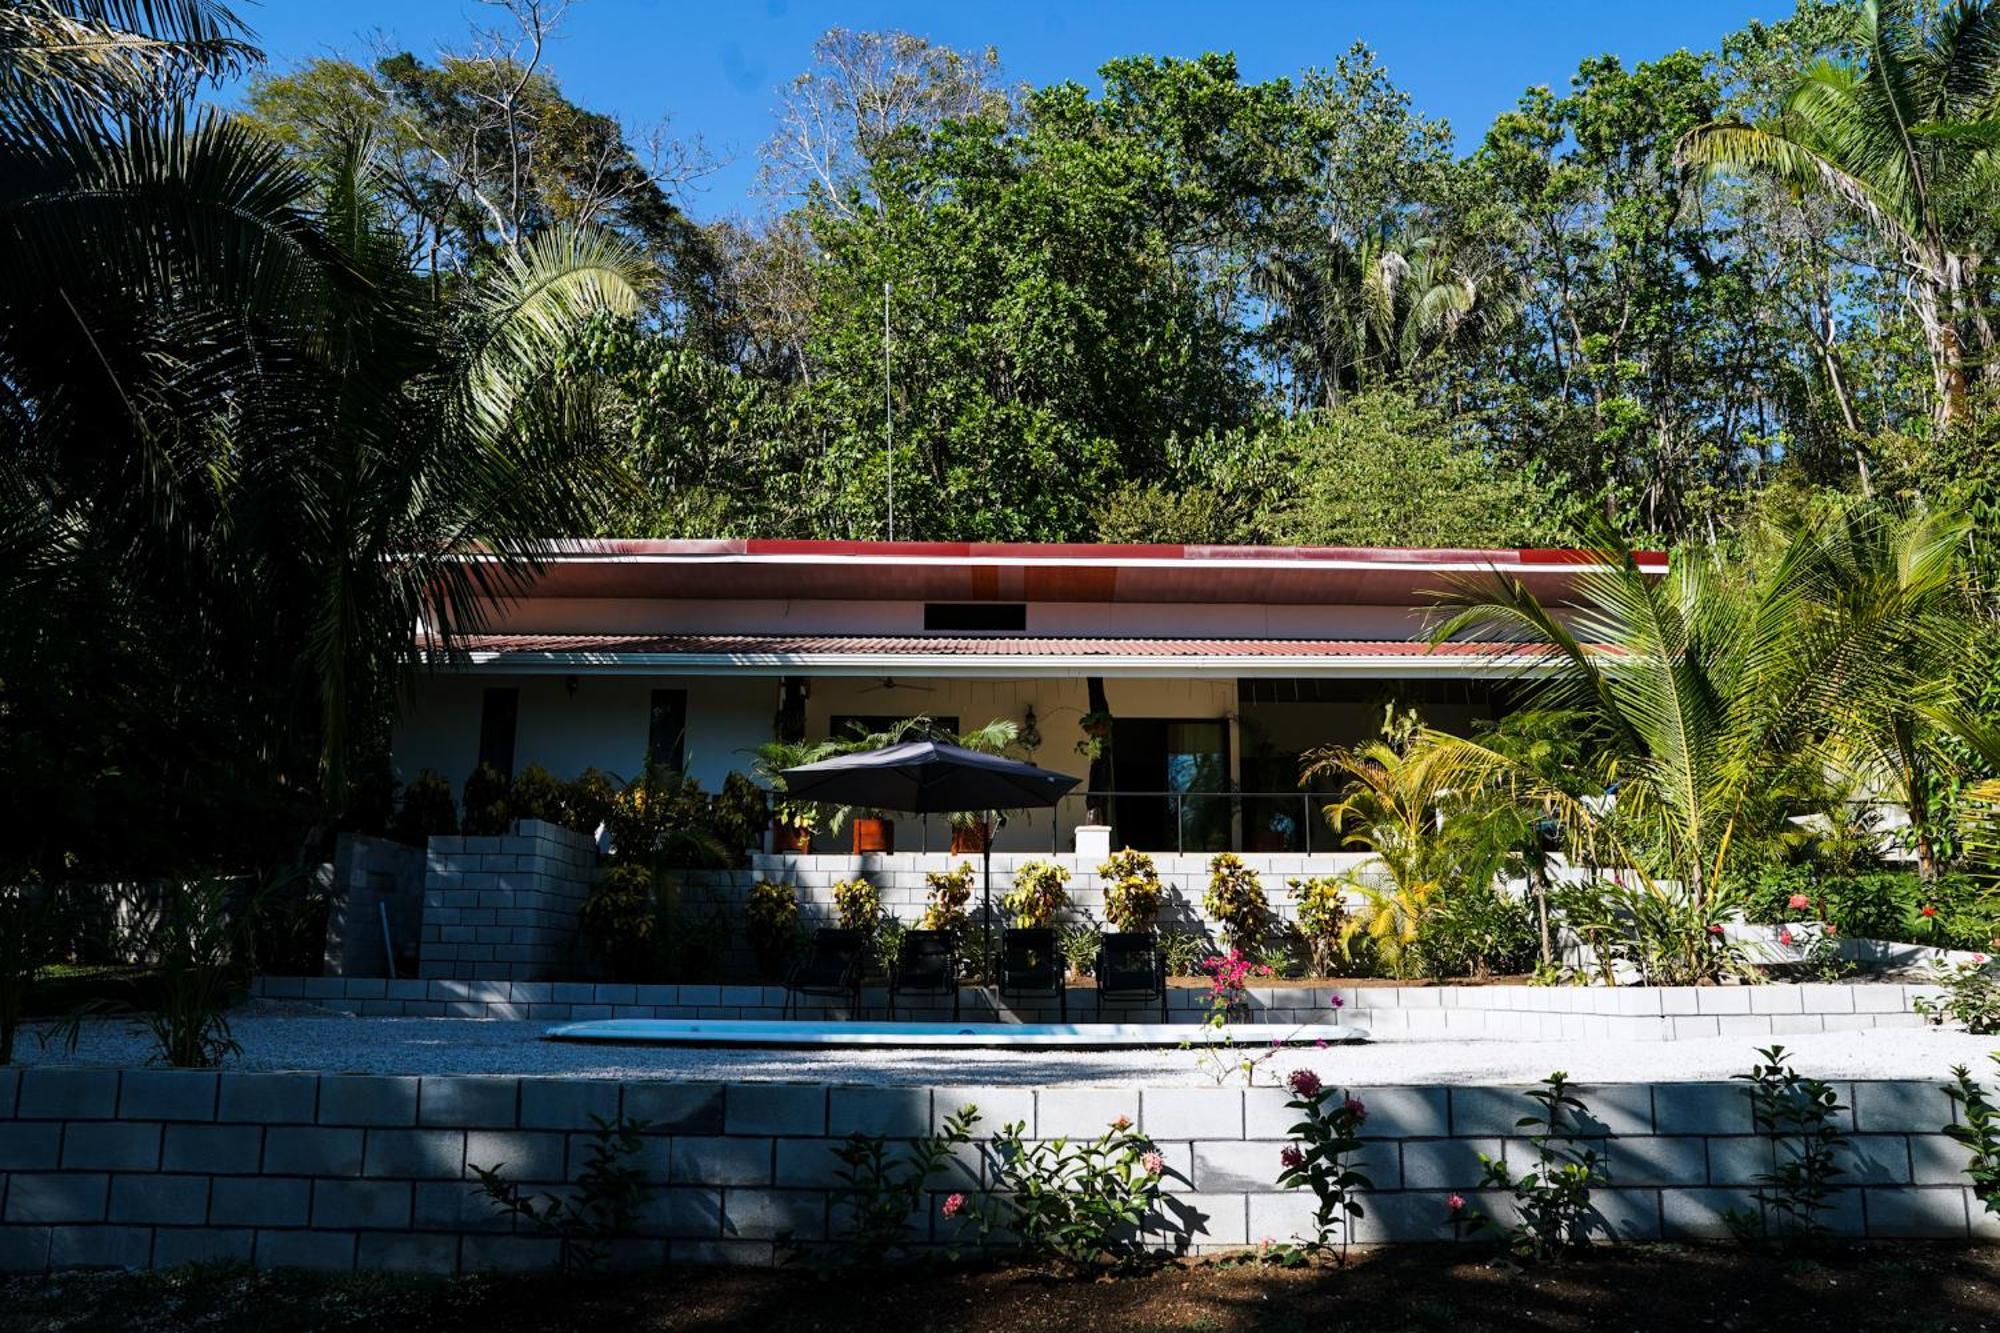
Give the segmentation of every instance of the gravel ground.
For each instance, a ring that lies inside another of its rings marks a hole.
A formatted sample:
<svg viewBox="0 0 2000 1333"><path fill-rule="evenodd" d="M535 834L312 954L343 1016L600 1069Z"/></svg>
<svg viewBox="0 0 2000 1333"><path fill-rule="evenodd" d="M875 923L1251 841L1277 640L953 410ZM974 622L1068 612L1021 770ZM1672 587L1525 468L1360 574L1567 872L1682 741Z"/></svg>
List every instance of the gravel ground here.
<svg viewBox="0 0 2000 1333"><path fill-rule="evenodd" d="M236 1012L231 1027L243 1051L228 1068L400 1074L515 1074L572 1078L771 1081L893 1085L950 1083L973 1085L1174 1086L1210 1084L1194 1050L1040 1053L1009 1051L766 1051L618 1047L542 1041L543 1023L441 1019L359 1018L267 1004ZM1735 1037L1674 1042L1387 1040L1324 1049L1294 1048L1275 1058L1272 1071L1311 1066L1329 1081L1349 1086L1529 1083L1560 1067L1580 1082L1697 1081L1723 1079L1747 1069L1770 1038ZM1825 1078L1944 1079L1955 1063L1984 1070L2000 1039L1932 1029L1878 1029L1779 1037L1800 1072ZM15 1058L28 1065L140 1066L148 1062L151 1043L118 1021L88 1023L74 1055L24 1035Z"/></svg>

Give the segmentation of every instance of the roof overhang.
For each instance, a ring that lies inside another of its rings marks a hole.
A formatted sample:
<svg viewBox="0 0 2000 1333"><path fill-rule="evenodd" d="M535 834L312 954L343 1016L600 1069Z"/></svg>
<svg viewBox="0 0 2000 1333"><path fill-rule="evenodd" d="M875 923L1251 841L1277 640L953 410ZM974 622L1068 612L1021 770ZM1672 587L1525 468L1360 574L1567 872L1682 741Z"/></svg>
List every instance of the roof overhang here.
<svg viewBox="0 0 2000 1333"><path fill-rule="evenodd" d="M555 598L818 599L854 600L1419 605L1461 578L1497 573L1517 578L1546 602L1566 601L1580 572L1604 568L1589 553L1560 549L1267 547L1160 545L845 542L752 540L606 540L550 542L538 553L542 567L522 595ZM1642 571L1665 573L1666 556L1645 551L1637 556Z"/></svg>

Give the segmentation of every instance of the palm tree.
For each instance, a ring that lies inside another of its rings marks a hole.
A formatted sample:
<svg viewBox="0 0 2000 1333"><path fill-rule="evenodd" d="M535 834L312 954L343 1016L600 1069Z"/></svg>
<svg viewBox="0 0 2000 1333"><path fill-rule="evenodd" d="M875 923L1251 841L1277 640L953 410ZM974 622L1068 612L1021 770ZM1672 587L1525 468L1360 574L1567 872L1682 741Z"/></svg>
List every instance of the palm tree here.
<svg viewBox="0 0 2000 1333"><path fill-rule="evenodd" d="M1910 277L1912 295L1933 364L1937 422L1946 428L1965 421L1967 356L1959 324L1970 324L1992 375L1993 330L1985 312L1981 246L1990 229L1996 146L2000 146L2000 2L1959 3L1924 21L1909 0L1866 0L1852 12L1847 42L1860 58L1823 60L1808 69L1775 118L1761 125L1720 121L1689 130L1677 150L1682 165L1705 169L1727 167L1766 172L1796 189L1829 197L1852 213L1894 250Z"/></svg>
<svg viewBox="0 0 2000 1333"><path fill-rule="evenodd" d="M1495 782L1542 803L1640 874L1646 893L1712 912L1732 891L1730 852L1772 806L1767 786L1794 765L1822 770L1881 755L1912 725L1954 726L1960 717L1950 698L1960 635L1934 650L1926 637L1942 631L1953 559L1965 525L1944 515L1908 519L1860 504L1800 523L1769 573L1745 585L1714 555L1689 555L1660 577L1642 570L1629 547L1607 529L1597 536L1597 565L1576 575L1574 604L1551 610L1509 575L1462 581L1446 600L1456 610L1435 632L1439 640L1463 633L1514 640L1536 660L1541 703L1585 718L1610 758L1605 776L1618 783L1615 821L1598 816L1596 804L1550 782L1531 765L1478 741L1427 733L1423 742L1443 755L1461 783Z"/></svg>
<svg viewBox="0 0 2000 1333"><path fill-rule="evenodd" d="M400 675L477 628L488 594L509 592L537 565L549 534L586 529L615 490L595 379L564 365L593 321L634 315L651 274L625 247L596 233L549 231L462 285L439 292L407 271L377 205L370 144L357 140L328 161L300 165L253 131L218 114L190 112L185 99L239 32L225 10L201 0L164 4L77 0L9 13L100 30L119 17L164 20L102 60L123 73L114 80L65 56L0 78L0 452L1 680L11 693L0 751L24 754L74 741L78 711L94 707L92 748L76 749L79 789L150 762L147 800L217 805L223 791L254 787L267 807L340 801L351 754L378 742ZM90 816L55 783L0 762L6 786L66 820ZM159 817L162 829L196 822L192 807ZM0 39L31 49L15 21ZM151 727L164 744L134 744Z"/></svg>

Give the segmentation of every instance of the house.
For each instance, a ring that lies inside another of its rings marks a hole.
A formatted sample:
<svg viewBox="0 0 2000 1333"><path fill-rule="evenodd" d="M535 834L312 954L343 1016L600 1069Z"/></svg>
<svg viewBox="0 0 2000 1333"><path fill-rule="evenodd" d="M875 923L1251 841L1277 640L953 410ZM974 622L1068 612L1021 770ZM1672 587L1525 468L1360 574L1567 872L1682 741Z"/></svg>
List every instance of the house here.
<svg viewBox="0 0 2000 1333"><path fill-rule="evenodd" d="M561 543L521 595L497 606L462 658L419 679L393 739L401 776L431 768L458 784L482 761L504 772L534 761L564 778L591 766L629 778L651 759L687 771L712 791L772 736L822 738L923 714L954 730L1010 718L1022 727L1025 758L1085 779L1059 809L1015 815L997 837L999 850L1068 851L1077 825L1104 819L1115 843L1164 852L1244 851L1295 854L1333 851L1297 783L1301 753L1374 736L1389 703L1415 707L1430 724L1456 730L1504 712L1519 697L1521 656L1501 644L1428 643L1436 595L1455 578L1498 570L1559 605L1588 558L1574 551L916 543L755 540L583 541ZM903 823L901 851L944 850L946 829Z"/></svg>

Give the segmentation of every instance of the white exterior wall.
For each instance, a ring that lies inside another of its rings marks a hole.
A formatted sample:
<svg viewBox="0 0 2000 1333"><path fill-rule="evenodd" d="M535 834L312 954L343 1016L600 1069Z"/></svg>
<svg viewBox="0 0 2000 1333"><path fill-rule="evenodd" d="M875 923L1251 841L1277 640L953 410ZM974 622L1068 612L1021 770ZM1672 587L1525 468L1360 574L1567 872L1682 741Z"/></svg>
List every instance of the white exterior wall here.
<svg viewBox="0 0 2000 1333"><path fill-rule="evenodd" d="M426 767L446 776L457 788L476 765L483 691L490 686L520 689L515 769L538 762L559 778L571 778L590 766L625 779L639 774L647 742L651 690L662 688L687 690L687 768L708 791L716 791L729 771L750 769L750 749L770 738L778 682L768 677L637 676L579 675L572 693L566 676L442 674L422 679L395 727L394 752L398 776L406 782Z"/></svg>

